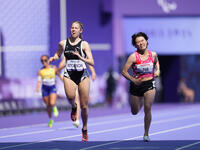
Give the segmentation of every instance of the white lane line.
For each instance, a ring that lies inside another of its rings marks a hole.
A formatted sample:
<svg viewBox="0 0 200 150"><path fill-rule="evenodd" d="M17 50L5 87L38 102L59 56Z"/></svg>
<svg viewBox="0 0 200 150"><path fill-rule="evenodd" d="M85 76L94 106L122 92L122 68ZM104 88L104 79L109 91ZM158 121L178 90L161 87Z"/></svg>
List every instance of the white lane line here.
<svg viewBox="0 0 200 150"><path fill-rule="evenodd" d="M108 124L117 123L133 120L139 120L143 118L134 118L136 119L132 118L128 118L130 119L122 119L118 120L120 119L117 120L107 121L96 123L92 123L88 124L88 127L93 126L103 125ZM4 136L0 136L0 140L2 138L8 138L12 137L21 136L35 134L49 132L57 131L55 130L42 130L44 131L29 132L25 133L13 134ZM68 127L63 127L57 129L59 130L74 129L74 127L72 126Z"/></svg>
<svg viewBox="0 0 200 150"><path fill-rule="evenodd" d="M200 140L199 142L197 142L183 146L175 149L176 150L180 150L188 148L198 144L200 144Z"/></svg>
<svg viewBox="0 0 200 150"><path fill-rule="evenodd" d="M18 129L27 128L38 127L42 127L46 126L46 123L39 123L41 124L29 125L22 126L16 127L4 128L0 129L0 131L9 130L14 129L14 130ZM125 117L130 116L130 113L123 113L125 114L115 115L104 116L102 117L103 116L97 117L91 117L90 120L94 120L105 119L109 119L109 118L113 119L113 117L118 117L116 118L127 116ZM66 124L69 123L71 124L71 121L60 121L55 123L57 124L55 125L66 123Z"/></svg>
<svg viewBox="0 0 200 150"><path fill-rule="evenodd" d="M154 117L167 116L175 114L177 115L181 114L183 117L183 111L178 111L184 109L182 108L177 108L175 113L173 110L169 111L169 109L165 110L161 112L160 111L158 116L156 113L158 110L153 111L152 113L155 113ZM129 117L132 115L129 113L122 113L124 114L115 115L117 114L113 115L105 116L96 117L92 117L88 120L96 120L103 119L107 119L111 118L113 121L113 116L115 119L115 117L119 118L120 117L124 117L124 115L127 119L127 115ZM46 123L42 123L38 124L32 125L27 125L23 126L15 127L4 128L0 129L0 131L15 129L29 128L36 127L42 127L46 126ZM197 111L199 112L199 107L198 109L190 108L186 108L184 112L186 114L188 114L191 110L192 112ZM60 121L55 124L59 124L71 122L72 121ZM142 117L144 116L140 113L141 114L137 114L140 115L136 117ZM196 113L191 113L194 114L198 114ZM64 130L64 127L63 128Z"/></svg>
<svg viewBox="0 0 200 150"><path fill-rule="evenodd" d="M200 123L196 123L194 124L188 125L176 128L174 128L170 129L157 132L150 134L150 136L161 134L175 131L185 129L194 127L199 126L200 126ZM85 148L79 149L82 150L86 150L100 147L114 144L119 143L125 141L133 140L138 139L144 137L142 136L137 136L135 137L126 139L113 142L110 142L106 143L93 146L92 146Z"/></svg>
<svg viewBox="0 0 200 150"><path fill-rule="evenodd" d="M32 142L30 143L26 143L22 144L14 145L3 147L0 148L0 150L11 148L19 147L24 146L35 144L40 143L38 142Z"/></svg>
<svg viewBox="0 0 200 150"><path fill-rule="evenodd" d="M23 129L27 128L38 127L42 127L47 126L47 123L40 123L42 124L29 125L14 127L4 128L0 129L0 131L13 130L11 129L17 130L15 129L20 129L25 128Z"/></svg>
<svg viewBox="0 0 200 150"><path fill-rule="evenodd" d="M189 128L200 126L200 123L195 123L193 124L187 125L180 127L175 128L162 131L156 132L149 135L151 136L161 134L175 131Z"/></svg>
<svg viewBox="0 0 200 150"><path fill-rule="evenodd" d="M33 132L35 131L31 132L23 133L15 134L0 136L0 140L2 138L7 138L21 136L34 134L43 133L43 132L45 133L47 131L52 132L57 130L55 127L56 130L49 130L39 131ZM133 120L132 116L131 118L127 119L122 119L118 120L120 119L117 120L107 121L96 123L94 123L88 124L88 128L90 126L96 126L105 124L109 124L119 122L123 122L131 120ZM74 129L74 127L72 126L67 126L69 127L63 127L57 129L60 130ZM133 119L136 120L138 120L143 118L135 118L137 119ZM33 127L31 126L25 126L28 127ZM44 125L46 126L46 124L41 124ZM61 123L60 121L59 123ZM35 126L37 126L36 124Z"/></svg>
<svg viewBox="0 0 200 150"><path fill-rule="evenodd" d="M50 129L47 130L35 131L23 133L15 134L8 135L4 136L0 136L0 140L2 138L7 138L21 136L27 135L38 134L43 133L52 132L56 130L48 130Z"/></svg>
<svg viewBox="0 0 200 150"><path fill-rule="evenodd" d="M0 148L0 150L3 149L18 147L23 146L35 144L44 142L48 142L52 141L59 140L67 139L81 136L83 134L76 134L78 135L74 135L65 137L61 137L49 139L36 142L27 143L15 145L4 147ZM89 135L96 134L104 133L109 132L121 130L129 128L140 127L138 126L143 126L143 123L139 124L127 126L122 127L118 128L109 129L100 131L89 132ZM187 119L199 116L197 115L190 115L188 116L180 117L169 119L161 120L152 122L152 124L158 124L173 121L175 121ZM131 140L141 138L144 136L138 136L136 137L135 137L118 141L112 142L107 143L94 146L86 148L87 149L95 148L96 147L100 147L106 145L108 145L124 141L125 140ZM195 126L195 125L193 124L191 125L189 125L189 127L184 126L182 127L166 130L158 132L156 132L149 135L153 135L160 134L170 132L178 130ZM199 125L200 125L200 123L199 122L196 126ZM84 150L86 149L82 149L80 150Z"/></svg>
<svg viewBox="0 0 200 150"><path fill-rule="evenodd" d="M109 149L116 150L135 150L133 149L138 150L147 150L147 149L148 148L148 150L149 150L153 149L151 150L156 150L156 149L160 150L160 147L151 147L147 146L149 147L118 147L109 148Z"/></svg>
<svg viewBox="0 0 200 150"><path fill-rule="evenodd" d="M104 121L95 123L90 123L89 122L88 127L95 126L103 125L108 124L118 123L125 122L133 120L136 121L137 120L144 119L140 117L141 118L136 118L130 117L132 118L125 119L121 119L108 121ZM61 130L69 129L69 127L60 127L62 128L58 128Z"/></svg>
<svg viewBox="0 0 200 150"><path fill-rule="evenodd" d="M161 120L157 121L153 121L152 124L156 124L163 123L167 122L174 121L182 120L192 118L199 117L199 115L190 115L188 116L178 117L170 119ZM103 125L108 124L118 123L127 121L132 120L138 120L142 118L137 118L135 119L131 118L129 119L114 120L102 122L90 124L88 124L88 127L93 126ZM0 138L6 138L20 136L35 134L39 133L42 132L41 133L57 131L55 130L44 130L42 131L31 132L15 134L4 136L0 136ZM141 124L132 125L121 128L117 128L105 130L102 130L106 132L110 132L112 131L125 129L130 128L136 127L143 126L143 123L139 123ZM69 127L57 128L60 130L72 129L75 128L71 126ZM96 132L95 133L96 135ZM98 132L97 133L98 135Z"/></svg>
<svg viewBox="0 0 200 150"><path fill-rule="evenodd" d="M156 124L166 122L174 121L183 120L185 119L198 117L200 115L187 115L189 116L178 117L170 119L168 119L157 121L153 121L152 124ZM114 120L102 122L90 124L88 124L88 128L90 126L95 126L108 124L123 122L130 120L133 120L133 118L129 118L131 119ZM10 135L7 135L7 137L5 136L0 136L0 138L5 138L17 136L31 135L31 132L29 132L27 133ZM143 123L134 125L127 126L124 128L127 128L138 127L143 125ZM60 130L72 129L73 127L71 126L69 127L57 128ZM137 118L134 120L138 120L142 118ZM36 134L38 133L32 132L32 134ZM57 130L53 130L51 132L55 131ZM110 130L106 131L106 132L110 132L108 131ZM116 129L118 128L113 128ZM38 132L40 132L39 130Z"/></svg>

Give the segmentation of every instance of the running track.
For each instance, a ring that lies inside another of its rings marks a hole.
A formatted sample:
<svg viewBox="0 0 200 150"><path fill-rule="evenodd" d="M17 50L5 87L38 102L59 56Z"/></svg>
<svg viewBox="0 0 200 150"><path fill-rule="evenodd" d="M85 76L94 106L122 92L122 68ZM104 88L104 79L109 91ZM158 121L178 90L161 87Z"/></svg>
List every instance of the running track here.
<svg viewBox="0 0 200 150"><path fill-rule="evenodd" d="M142 140L144 130L143 127L143 119L144 115L143 110L136 116L131 116L129 107L126 107L120 110L113 108L90 108L88 126L89 142L81 142L81 127L77 128L73 127L69 117L70 113L69 111L61 112L54 125L52 128L48 128L46 123L48 120L47 115L43 113L32 114L20 116L16 116L0 117L0 150L161 150L200 150L200 103L194 104L153 104L152 111L153 116L150 131L151 142L144 143Z"/></svg>

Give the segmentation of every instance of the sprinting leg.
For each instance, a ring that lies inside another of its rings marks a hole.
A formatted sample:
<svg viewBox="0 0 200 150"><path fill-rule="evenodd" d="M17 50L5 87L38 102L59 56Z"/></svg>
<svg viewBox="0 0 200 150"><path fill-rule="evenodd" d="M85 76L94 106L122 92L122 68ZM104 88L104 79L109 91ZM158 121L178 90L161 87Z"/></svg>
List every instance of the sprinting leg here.
<svg viewBox="0 0 200 150"><path fill-rule="evenodd" d="M82 139L83 141L87 141L88 140L87 129L88 113L88 101L89 97L90 85L90 81L88 77L82 81L79 85L78 90L79 88L80 102L81 110L81 114L83 125L82 132L83 134Z"/></svg>
<svg viewBox="0 0 200 150"><path fill-rule="evenodd" d="M44 98L43 96L43 101L44 101L46 105L47 111L49 118L48 126L51 127L52 127L52 126L54 122L52 119L52 111L50 103L50 97L49 96L45 96Z"/></svg>
<svg viewBox="0 0 200 150"><path fill-rule="evenodd" d="M155 97L155 89L151 89L153 90L150 90L145 93L144 94L144 111L145 115L144 120L144 127L145 131L144 136L150 136L148 135L151 122L152 117L151 112L151 107Z"/></svg>
<svg viewBox="0 0 200 150"><path fill-rule="evenodd" d="M79 94L77 89L76 91L75 102L77 105L77 116L75 117L77 117L76 121L73 122L73 125L78 128L80 123L79 119L80 117L80 107Z"/></svg>
<svg viewBox="0 0 200 150"><path fill-rule="evenodd" d="M75 98L77 86L71 79L64 77L63 79L65 92L70 104L71 104L73 108L76 107L75 100L74 101Z"/></svg>
<svg viewBox="0 0 200 150"><path fill-rule="evenodd" d="M75 102L75 98L76 94L77 86L71 79L64 77L63 79L65 92L68 100L72 107L71 116L72 121L75 121L76 120L77 108L77 104Z"/></svg>
<svg viewBox="0 0 200 150"><path fill-rule="evenodd" d="M58 110L56 106L56 104L57 94L55 93L51 93L50 96L50 104L51 108L53 111L54 116L57 117L59 114Z"/></svg>
<svg viewBox="0 0 200 150"><path fill-rule="evenodd" d="M131 95L130 94L130 99L129 103L130 101L131 111L134 116L135 115L139 112L143 104L142 97Z"/></svg>
<svg viewBox="0 0 200 150"><path fill-rule="evenodd" d="M47 112L50 119L52 117L51 112L50 100L49 96L45 96L44 98L43 96L43 100L46 106Z"/></svg>

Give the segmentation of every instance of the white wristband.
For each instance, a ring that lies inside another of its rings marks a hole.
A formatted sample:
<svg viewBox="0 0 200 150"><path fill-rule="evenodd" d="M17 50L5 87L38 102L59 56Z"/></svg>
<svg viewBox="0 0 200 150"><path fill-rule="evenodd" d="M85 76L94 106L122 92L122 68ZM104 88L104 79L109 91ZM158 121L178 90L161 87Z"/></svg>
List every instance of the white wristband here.
<svg viewBox="0 0 200 150"><path fill-rule="evenodd" d="M41 81L42 79L42 77L40 76L38 76L38 81Z"/></svg>

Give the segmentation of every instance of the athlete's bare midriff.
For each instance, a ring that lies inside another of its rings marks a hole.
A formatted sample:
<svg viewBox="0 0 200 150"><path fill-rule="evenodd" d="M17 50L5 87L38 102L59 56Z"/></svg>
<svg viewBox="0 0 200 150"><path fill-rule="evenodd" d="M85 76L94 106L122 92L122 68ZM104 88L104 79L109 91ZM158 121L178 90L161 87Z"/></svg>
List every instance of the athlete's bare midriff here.
<svg viewBox="0 0 200 150"><path fill-rule="evenodd" d="M154 78L152 77L147 77L143 78L139 78L141 82L148 81L148 80L152 80Z"/></svg>

